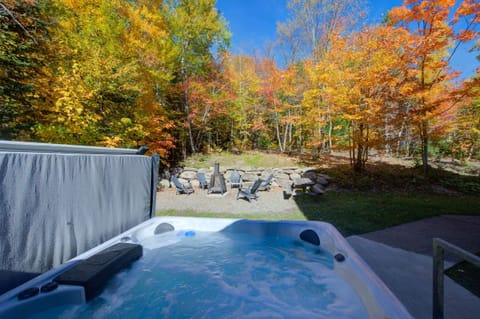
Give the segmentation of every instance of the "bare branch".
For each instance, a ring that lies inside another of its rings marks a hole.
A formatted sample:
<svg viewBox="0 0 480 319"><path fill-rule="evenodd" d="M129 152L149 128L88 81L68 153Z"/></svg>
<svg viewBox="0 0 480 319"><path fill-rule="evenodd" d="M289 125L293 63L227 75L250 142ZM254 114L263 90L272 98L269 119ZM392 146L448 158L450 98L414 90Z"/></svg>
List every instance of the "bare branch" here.
<svg viewBox="0 0 480 319"><path fill-rule="evenodd" d="M29 37L33 40L35 44L38 44L38 42L36 38L20 23L9 9L1 2L0 1L0 6L12 19Z"/></svg>

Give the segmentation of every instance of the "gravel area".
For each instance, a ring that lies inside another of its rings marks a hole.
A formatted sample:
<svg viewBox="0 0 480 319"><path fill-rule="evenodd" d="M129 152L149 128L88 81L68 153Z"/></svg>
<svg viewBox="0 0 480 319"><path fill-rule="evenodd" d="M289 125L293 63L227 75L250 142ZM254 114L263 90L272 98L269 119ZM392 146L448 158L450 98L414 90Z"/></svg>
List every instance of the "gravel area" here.
<svg viewBox="0 0 480 319"><path fill-rule="evenodd" d="M157 193L156 206L157 211L169 210L182 211L192 211L206 213L210 212L213 213L238 214L273 214L277 215L282 214L286 214L293 211L300 211L296 203L292 198L288 199L284 199L283 192L280 187L274 187L269 191L258 192L258 199L254 200L250 203L245 199L241 198L236 200L238 190L228 187L228 191L225 195L207 194L207 190L195 188L195 193L188 195L176 195L176 191L174 187L165 189Z"/></svg>

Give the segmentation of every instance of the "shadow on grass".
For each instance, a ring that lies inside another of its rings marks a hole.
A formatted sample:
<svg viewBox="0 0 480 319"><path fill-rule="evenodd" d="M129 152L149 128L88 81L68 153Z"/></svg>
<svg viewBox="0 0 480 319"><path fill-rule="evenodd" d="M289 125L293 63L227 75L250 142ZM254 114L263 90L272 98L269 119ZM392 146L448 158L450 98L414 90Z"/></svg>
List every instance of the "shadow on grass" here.
<svg viewBox="0 0 480 319"><path fill-rule="evenodd" d="M337 164L331 165L327 164L317 170L318 172L326 174L330 176L337 187L348 190L359 191L388 192L400 192L407 193L411 192L432 193L452 195L459 195L463 194L480 195L480 176L463 175L446 170L430 167L428 175L424 175L421 167L407 167L403 165L375 162L367 164L363 173L355 173L347 162L339 164L337 160Z"/></svg>
<svg viewBox="0 0 480 319"><path fill-rule="evenodd" d="M324 221L332 224L345 236L366 233L409 222L440 215L480 215L480 202L478 196L459 196L455 197L426 194L373 193L369 192L328 192L322 196L303 195L295 196L294 199L301 212L307 220Z"/></svg>

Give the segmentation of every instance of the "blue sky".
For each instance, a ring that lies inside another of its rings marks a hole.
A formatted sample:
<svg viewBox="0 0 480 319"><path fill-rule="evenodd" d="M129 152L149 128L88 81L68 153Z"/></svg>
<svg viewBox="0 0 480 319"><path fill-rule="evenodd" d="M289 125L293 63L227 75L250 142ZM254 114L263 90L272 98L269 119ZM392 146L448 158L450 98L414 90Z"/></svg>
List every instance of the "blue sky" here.
<svg viewBox="0 0 480 319"><path fill-rule="evenodd" d="M284 22L287 17L286 0L217 0L217 7L228 22L232 36L232 45L231 49L235 53L251 54L256 51L262 53L265 43L269 41L272 42L276 39L276 26L277 22ZM472 45L468 45L462 44L452 60L452 64L455 69L462 72L462 77L468 77L472 75L479 63L475 58L475 53L468 52ZM372 0L366 2L369 10L368 19L372 22L379 23L387 11L395 6L401 5L402 0Z"/></svg>

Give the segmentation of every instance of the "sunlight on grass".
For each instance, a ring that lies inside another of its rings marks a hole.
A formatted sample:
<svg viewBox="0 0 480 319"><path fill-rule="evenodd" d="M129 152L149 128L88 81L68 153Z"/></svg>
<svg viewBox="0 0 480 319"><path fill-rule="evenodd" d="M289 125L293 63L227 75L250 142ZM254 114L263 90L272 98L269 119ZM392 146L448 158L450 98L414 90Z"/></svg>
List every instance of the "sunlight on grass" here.
<svg viewBox="0 0 480 319"><path fill-rule="evenodd" d="M271 211L253 214L249 213L240 214L218 213L200 213L192 210L188 211L169 210L157 211L157 216L183 216L252 219L277 220L303 220L324 221L332 224L345 236L365 233L382 229L393 226L426 218L443 215L480 215L480 204L476 196L443 197L438 195L416 194L383 194L363 192L354 193L350 192L330 192L323 196L301 196L294 199L300 210L289 212L276 213Z"/></svg>
<svg viewBox="0 0 480 319"><path fill-rule="evenodd" d="M239 155L228 152L214 153L206 155L200 154L192 156L182 163L184 166L198 168L206 168L213 167L215 161L218 161L222 167L251 167L255 168L260 167L304 167L295 158L280 154L270 154L252 151L250 152L245 152Z"/></svg>

